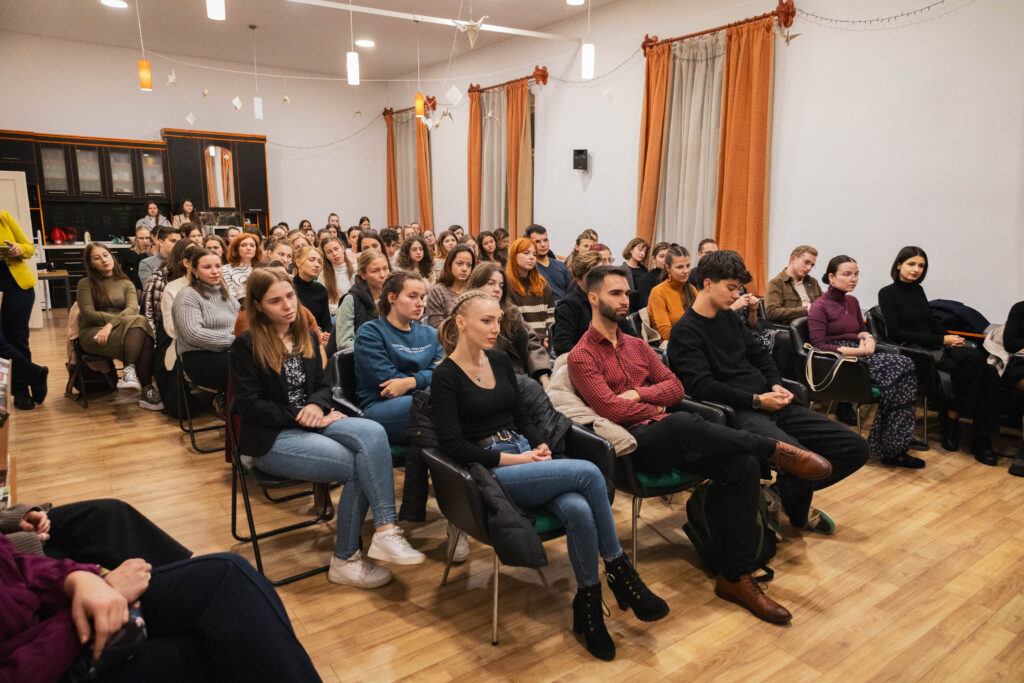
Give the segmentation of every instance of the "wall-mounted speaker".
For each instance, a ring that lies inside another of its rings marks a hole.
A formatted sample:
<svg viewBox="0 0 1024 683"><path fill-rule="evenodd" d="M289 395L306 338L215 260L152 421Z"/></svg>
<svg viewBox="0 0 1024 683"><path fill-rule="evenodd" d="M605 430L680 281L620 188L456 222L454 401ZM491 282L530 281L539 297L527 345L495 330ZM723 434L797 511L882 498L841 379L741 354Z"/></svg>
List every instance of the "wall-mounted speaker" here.
<svg viewBox="0 0 1024 683"><path fill-rule="evenodd" d="M578 170L587 171L588 167L588 151L585 149L575 149L573 152L573 169Z"/></svg>

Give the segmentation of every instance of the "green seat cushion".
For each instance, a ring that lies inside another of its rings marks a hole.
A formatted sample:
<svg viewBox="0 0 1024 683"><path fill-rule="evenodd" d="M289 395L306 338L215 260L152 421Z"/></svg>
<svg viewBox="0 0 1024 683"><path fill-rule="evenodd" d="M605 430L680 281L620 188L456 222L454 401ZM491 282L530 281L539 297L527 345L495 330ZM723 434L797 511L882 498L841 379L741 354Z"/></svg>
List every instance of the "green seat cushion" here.
<svg viewBox="0 0 1024 683"><path fill-rule="evenodd" d="M408 446L402 445L390 445L390 452L392 457L393 463L397 463L399 464L404 463L408 452Z"/></svg>
<svg viewBox="0 0 1024 683"><path fill-rule="evenodd" d="M639 483L646 488L659 488L689 486L695 485L701 482L705 478L685 471L673 469L669 472L665 473L637 473L636 477Z"/></svg>
<svg viewBox="0 0 1024 683"><path fill-rule="evenodd" d="M873 399L878 400L880 397L880 389L876 387L872 387L871 392Z"/></svg>
<svg viewBox="0 0 1024 683"><path fill-rule="evenodd" d="M540 510L535 512L534 529L539 534L543 534L559 530L563 528L561 520L553 514L544 510Z"/></svg>

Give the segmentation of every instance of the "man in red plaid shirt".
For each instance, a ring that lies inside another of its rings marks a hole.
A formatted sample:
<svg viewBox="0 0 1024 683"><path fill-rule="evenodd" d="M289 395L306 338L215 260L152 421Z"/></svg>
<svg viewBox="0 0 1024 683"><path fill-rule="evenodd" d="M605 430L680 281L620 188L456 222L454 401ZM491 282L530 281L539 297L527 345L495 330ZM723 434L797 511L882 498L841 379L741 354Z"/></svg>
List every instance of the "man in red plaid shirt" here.
<svg viewBox="0 0 1024 683"><path fill-rule="evenodd" d="M592 324L568 356L568 373L576 391L596 413L629 430L637 441L637 449L631 455L638 470L647 473L669 472L675 465L713 479L712 503L723 512L720 532L722 540L722 566L716 582L716 594L749 609L754 615L773 623L789 623L792 614L766 596L751 576L756 540L756 522L762 462L807 479L825 478L832 470L828 462L816 454L759 435L708 422L692 412L666 412L684 397L684 386L643 340L621 333L617 323L628 314L628 283L624 269L608 266L595 268L586 278L587 295L593 311Z"/></svg>

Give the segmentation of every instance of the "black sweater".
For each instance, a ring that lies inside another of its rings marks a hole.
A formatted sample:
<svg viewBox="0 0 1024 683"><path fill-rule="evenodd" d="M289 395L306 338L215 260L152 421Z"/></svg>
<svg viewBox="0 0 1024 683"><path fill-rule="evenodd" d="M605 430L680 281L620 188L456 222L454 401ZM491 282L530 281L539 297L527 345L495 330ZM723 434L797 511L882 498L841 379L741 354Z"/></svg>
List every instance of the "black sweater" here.
<svg viewBox="0 0 1024 683"><path fill-rule="evenodd" d="M579 287L577 283L573 281L568 288L564 297L555 305L555 320L552 330L552 341L553 349L556 355L567 353L573 349L590 326L593 313L586 293ZM632 336L636 336L634 331L625 319L617 323L620 330Z"/></svg>
<svg viewBox="0 0 1024 683"><path fill-rule="evenodd" d="M297 295L300 301L314 316L321 332L333 330L330 313L327 290L324 286L315 280L307 282L301 277L296 275L293 280Z"/></svg>
<svg viewBox="0 0 1024 683"><path fill-rule="evenodd" d="M513 430L525 437L533 448L544 442L544 437L533 421L521 397L511 363L503 352L485 351L486 356L491 365L497 384L493 389L484 389L471 380L455 362L448 357L434 369L431 384L431 396L440 445L445 453L463 465L478 462L488 467L499 466L500 453L480 447L476 442L504 429Z"/></svg>
<svg viewBox="0 0 1024 683"><path fill-rule="evenodd" d="M946 331L939 323L933 314L921 284L915 283L896 282L881 289L878 294L878 300L885 322L887 335L890 341L901 343L911 343L933 348L939 348L943 346Z"/></svg>
<svg viewBox="0 0 1024 683"><path fill-rule="evenodd" d="M1010 354L1014 354L1024 349L1024 301L1016 303L1011 309L1003 332L1003 345L1005 350Z"/></svg>
<svg viewBox="0 0 1024 683"><path fill-rule="evenodd" d="M667 350L670 366L682 381L687 392L699 400L709 400L740 408L751 408L753 395L768 392L772 386L782 383L781 375L770 355L758 341L742 326L731 310L719 311L715 318L707 318L690 309L673 325Z"/></svg>

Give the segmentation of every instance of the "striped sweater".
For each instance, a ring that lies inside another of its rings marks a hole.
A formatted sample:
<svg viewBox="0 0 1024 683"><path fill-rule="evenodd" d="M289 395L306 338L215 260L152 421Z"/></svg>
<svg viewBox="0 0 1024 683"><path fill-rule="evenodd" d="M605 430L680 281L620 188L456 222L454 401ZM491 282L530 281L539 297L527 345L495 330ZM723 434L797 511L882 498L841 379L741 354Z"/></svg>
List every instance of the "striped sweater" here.
<svg viewBox="0 0 1024 683"><path fill-rule="evenodd" d="M542 295L538 296L530 294L528 290L526 294L521 295L516 292L514 288L509 287L508 298L511 302L518 306L526 324L536 335L539 340L543 341L548 335L548 326L554 324L555 300L550 286L545 284Z"/></svg>

